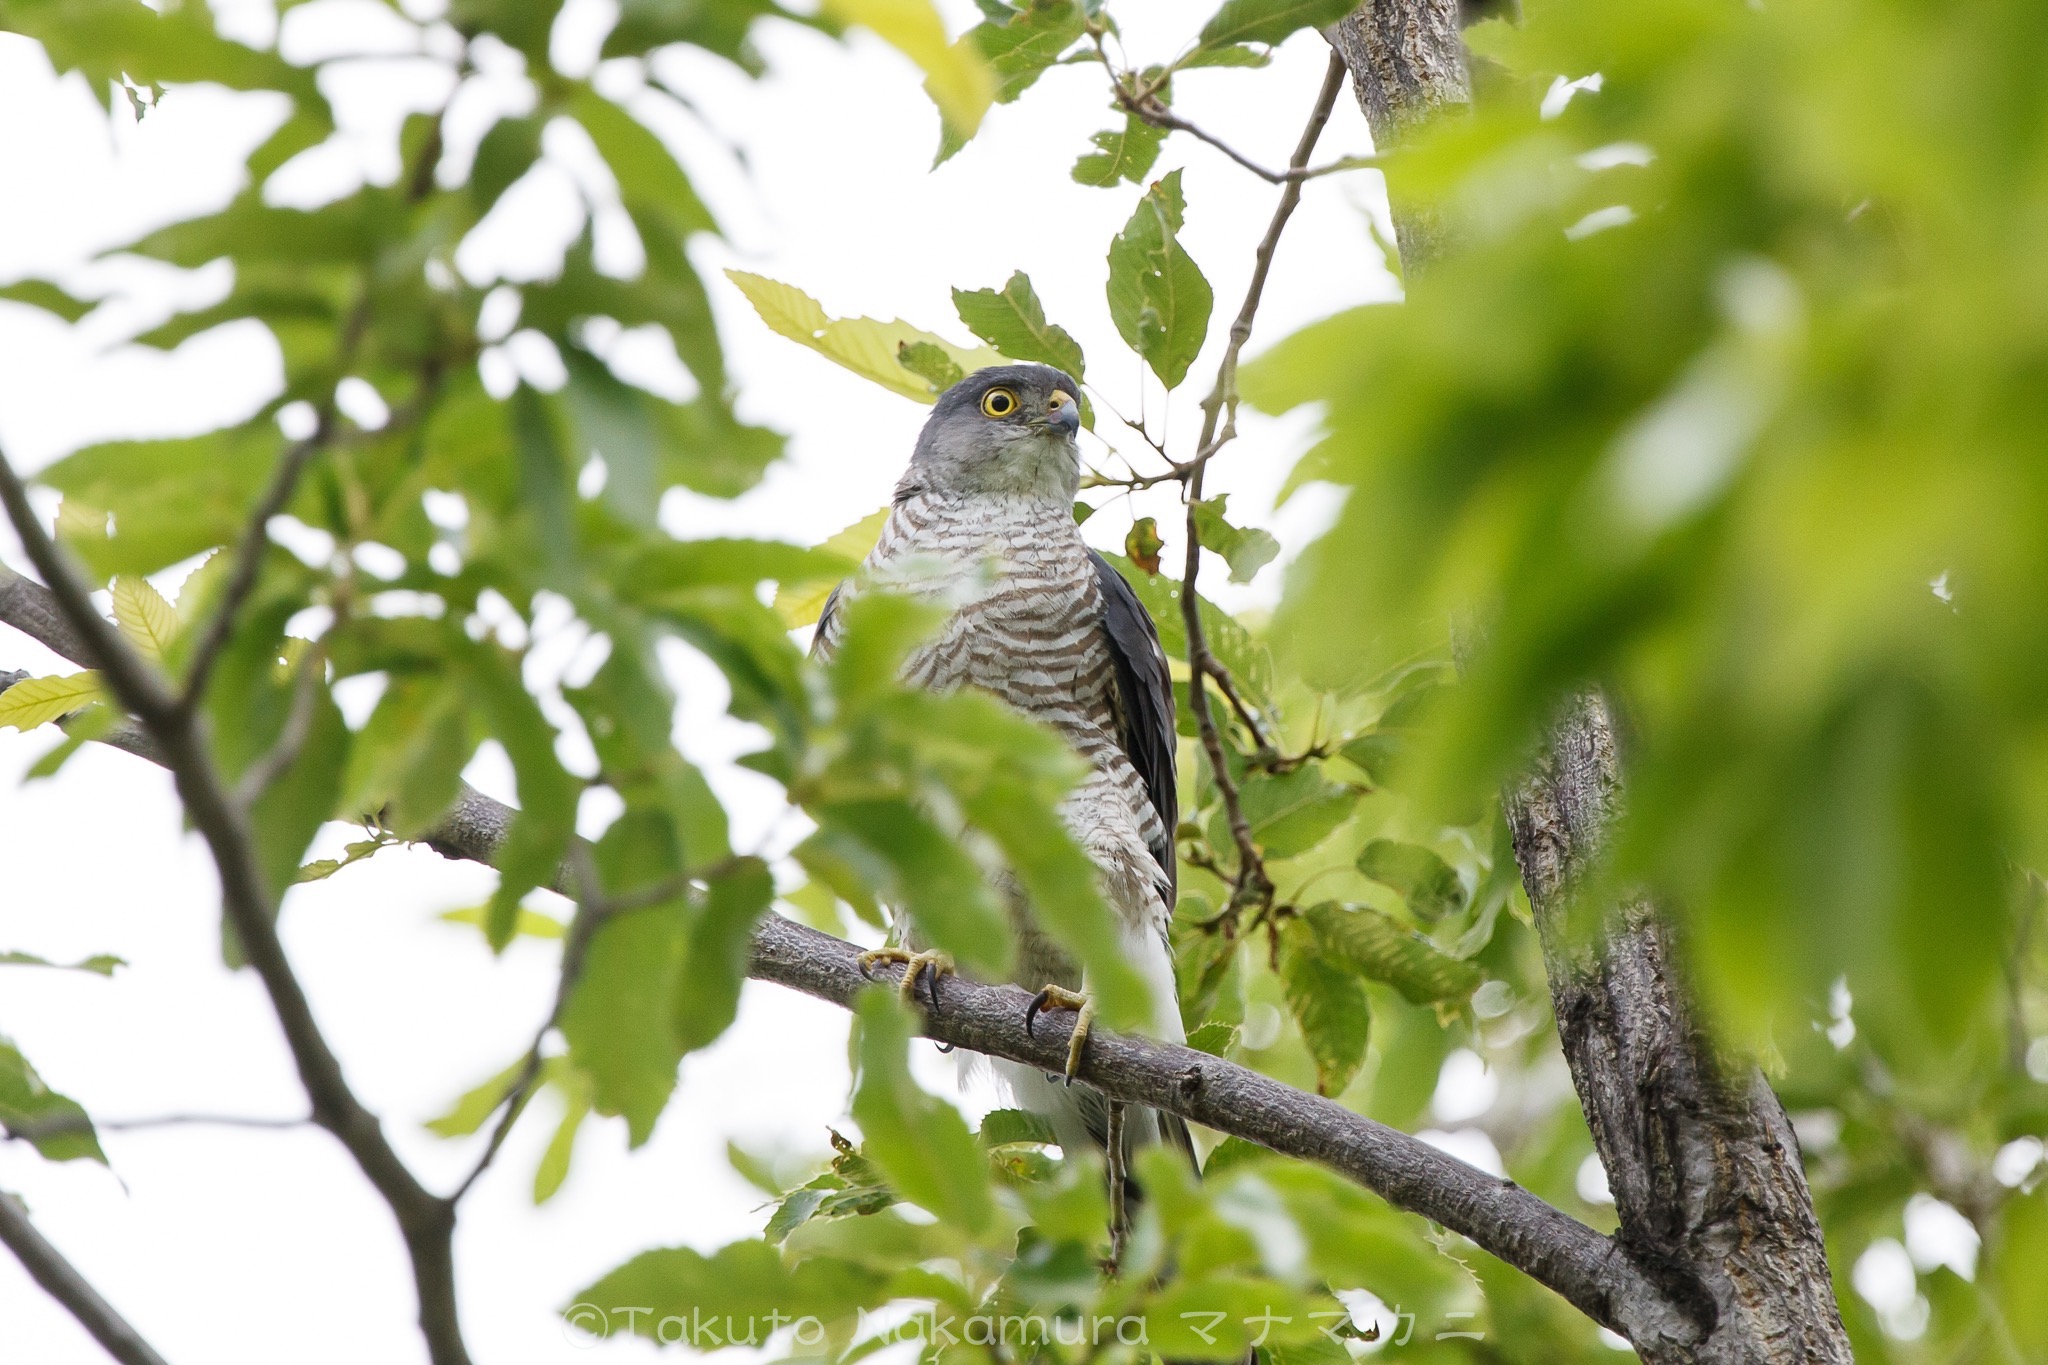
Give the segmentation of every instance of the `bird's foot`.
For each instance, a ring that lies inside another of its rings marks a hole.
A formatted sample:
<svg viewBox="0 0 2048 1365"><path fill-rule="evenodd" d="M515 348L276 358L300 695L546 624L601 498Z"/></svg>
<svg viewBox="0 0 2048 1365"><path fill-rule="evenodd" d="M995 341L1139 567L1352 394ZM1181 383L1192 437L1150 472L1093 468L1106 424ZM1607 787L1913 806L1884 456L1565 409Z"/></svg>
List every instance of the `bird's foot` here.
<svg viewBox="0 0 2048 1365"><path fill-rule="evenodd" d="M1044 1009L1061 1009L1077 1011L1077 1016L1069 1041L1065 1078L1070 1087L1079 1070L1084 1049L1095 1015L1095 1004L1089 996L1055 985L1047 985L1036 994L1026 1012L1026 1028L1029 1035L1035 1017Z"/></svg>
<svg viewBox="0 0 2048 1365"><path fill-rule="evenodd" d="M914 1003L917 982L921 976L927 976L931 1007L935 1012L940 1005L939 980L942 975L955 975L955 965L950 955L936 951L913 952L901 948L883 948L860 953L857 962L863 976L869 975L872 967L882 962L901 963L905 969L898 989L905 1003Z"/></svg>

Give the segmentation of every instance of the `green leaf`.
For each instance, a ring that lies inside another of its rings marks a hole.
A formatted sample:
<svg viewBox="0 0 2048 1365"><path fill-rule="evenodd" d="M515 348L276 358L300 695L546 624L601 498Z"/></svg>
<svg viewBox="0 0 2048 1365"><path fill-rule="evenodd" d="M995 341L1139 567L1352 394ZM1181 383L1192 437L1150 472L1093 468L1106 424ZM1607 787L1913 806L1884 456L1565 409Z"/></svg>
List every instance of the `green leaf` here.
<svg viewBox="0 0 2048 1365"><path fill-rule="evenodd" d="M1221 555L1230 566L1229 581L1249 584L1257 572L1276 557L1280 548L1279 542L1270 533L1258 528L1238 528L1226 520L1227 494L1196 502L1194 512L1198 533L1203 546Z"/></svg>
<svg viewBox="0 0 2048 1365"><path fill-rule="evenodd" d="M671 237L680 238L699 231L717 231L717 224L692 187L682 167L654 133L625 110L586 86L578 86L567 108L587 130L618 181L623 202L659 218Z"/></svg>
<svg viewBox="0 0 2048 1365"><path fill-rule="evenodd" d="M752 929L774 899L774 881L765 863L756 858L741 858L708 883L707 902L690 927L683 966L677 975L673 1017L677 1041L685 1053L705 1046L720 1036L735 1018L748 964Z"/></svg>
<svg viewBox="0 0 2048 1365"><path fill-rule="evenodd" d="M1070 174L1077 183L1097 187L1112 187L1121 182L1140 183L1156 162L1166 131L1130 114L1121 130L1112 129L1094 134L1090 140L1098 150L1077 160Z"/></svg>
<svg viewBox="0 0 2048 1365"><path fill-rule="evenodd" d="M0 287L0 299L6 299L38 308L56 315L68 323L74 323L97 307L97 301L75 298L57 285L44 281L31 279Z"/></svg>
<svg viewBox="0 0 2048 1365"><path fill-rule="evenodd" d="M898 345L898 361L904 368L925 379L935 391L942 392L960 382L965 376L960 366L946 350L928 340Z"/></svg>
<svg viewBox="0 0 2048 1365"><path fill-rule="evenodd" d="M1110 244L1107 295L1111 316L1125 342L1138 352L1169 390L1180 385L1205 339L1214 296L1205 277L1177 241L1185 207L1178 169L1151 187L1121 234Z"/></svg>
<svg viewBox="0 0 2048 1365"><path fill-rule="evenodd" d="M1241 805L1256 840L1269 858L1288 858L1310 850L1348 819L1359 798L1356 790L1326 780L1318 764L1308 763L1285 774L1250 773L1240 784Z"/></svg>
<svg viewBox="0 0 2048 1365"><path fill-rule="evenodd" d="M1237 1026L1212 1019L1189 1031L1186 1043L1188 1047L1222 1058L1228 1057L1230 1051L1236 1044L1240 1031Z"/></svg>
<svg viewBox="0 0 2048 1365"><path fill-rule="evenodd" d="M1323 902L1300 913L1314 933L1323 954L1366 976L1389 984L1414 1004L1466 999L1482 982L1480 969L1440 951L1426 938L1373 908Z"/></svg>
<svg viewBox="0 0 2048 1365"><path fill-rule="evenodd" d="M1283 936L1280 975L1285 998L1317 1069L1317 1093L1327 1096L1340 1095L1356 1075L1365 1058L1371 1013L1362 983L1344 965L1323 955L1320 940L1310 927L1295 922Z"/></svg>
<svg viewBox="0 0 2048 1365"><path fill-rule="evenodd" d="M652 1339L662 1318L680 1318L687 1322L716 1318L723 1341L724 1319L731 1319L743 1340L750 1335L761 1341L768 1335L771 1314L784 1324L808 1315L829 1323L851 1316L855 1309L873 1306L882 1295L887 1276L844 1258L814 1254L790 1266L775 1248L762 1240L731 1243L708 1256L690 1248L657 1249L642 1253L578 1293L568 1318L576 1323L575 1310L593 1306L605 1313L613 1326L629 1326Z"/></svg>
<svg viewBox="0 0 2048 1365"><path fill-rule="evenodd" d="M461 775L483 735L458 674L401 676L392 680L354 742L344 783L343 809L353 815L375 816L379 823L402 837L415 837L432 829L461 793Z"/></svg>
<svg viewBox="0 0 2048 1365"><path fill-rule="evenodd" d="M910 1015L891 992L875 988L864 992L856 1004L856 1081L851 1110L864 1135L863 1150L880 1166L894 1189L941 1219L976 1234L988 1228L996 1215L987 1162L957 1109L919 1090L909 1073L907 1050L914 1029Z"/></svg>
<svg viewBox="0 0 2048 1365"><path fill-rule="evenodd" d="M1202 1174L1206 1182L1213 1182L1228 1171L1264 1160L1271 1160L1276 1155L1268 1149L1234 1136L1226 1138L1212 1150L1203 1165Z"/></svg>
<svg viewBox="0 0 2048 1365"><path fill-rule="evenodd" d="M0 690L0 727L11 726L24 732L54 721L106 699L98 674L92 670L77 673L24 679Z"/></svg>
<svg viewBox="0 0 2048 1365"><path fill-rule="evenodd" d="M177 611L148 580L136 575L116 575L109 586L114 615L121 633L144 656L159 662L167 656L178 634L180 623Z"/></svg>
<svg viewBox="0 0 2048 1365"><path fill-rule="evenodd" d="M1228 0L1204 26L1198 40L1201 50L1212 51L1243 43L1277 44L1304 27L1323 28L1343 18L1355 7L1354 0Z"/></svg>
<svg viewBox="0 0 2048 1365"><path fill-rule="evenodd" d="M494 948L502 948L512 937L519 904L528 892L552 882L573 831L580 784L563 769L554 749L555 732L531 695L526 692L513 661L486 645L467 651L462 672L470 699L505 749L513 767L520 807L494 860L501 878L491 900L487 935Z"/></svg>
<svg viewBox="0 0 2048 1365"><path fill-rule="evenodd" d="M521 907L516 918L515 936L560 941L565 935L567 926L559 920L527 907ZM489 909L487 903L448 910L441 913L438 918L447 923L470 925L482 932L487 924Z"/></svg>
<svg viewBox="0 0 2048 1365"><path fill-rule="evenodd" d="M1056 1144L1058 1139L1047 1119L1037 1113L1016 1109L996 1109L985 1115L977 1134L980 1143L987 1147L1021 1143Z"/></svg>
<svg viewBox="0 0 2048 1365"><path fill-rule="evenodd" d="M831 802L812 808L820 827L805 844L823 846L858 868L886 900L903 908L933 946L953 955L962 966L997 975L1009 966L1012 943L1008 922L982 868L922 813L901 799Z"/></svg>
<svg viewBox="0 0 2048 1365"><path fill-rule="evenodd" d="M584 1121L592 1110L587 1094L576 1093L565 1096L563 1115L536 1168L532 1193L534 1205L540 1205L552 1198L566 1180L572 1161L575 1142Z"/></svg>
<svg viewBox="0 0 2048 1365"><path fill-rule="evenodd" d="M427 1121L423 1126L429 1131L443 1138L463 1137L476 1133L499 1107L525 1070L526 1060L523 1055L501 1071L459 1096L444 1113Z"/></svg>
<svg viewBox="0 0 2048 1365"><path fill-rule="evenodd" d="M996 95L996 80L977 44L968 40L949 42L942 19L929 0L824 0L824 12L843 22L866 26L909 58L926 73L925 88L939 108L947 128L960 138L971 138Z"/></svg>
<svg viewBox="0 0 2048 1365"><path fill-rule="evenodd" d="M92 1124L82 1107L74 1101L49 1089L15 1045L0 1035L0 1123L9 1133L26 1138L44 1158L57 1161L88 1158L107 1164Z"/></svg>
<svg viewBox="0 0 2048 1365"><path fill-rule="evenodd" d="M266 416L244 425L196 437L159 441L116 442L88 447L58 461L41 472L37 480L102 512L113 512L117 532L111 537L72 542L96 574L150 573L231 541L238 535L251 504L259 495L286 443L275 423Z"/></svg>
<svg viewBox="0 0 2048 1365"><path fill-rule="evenodd" d="M1262 68L1271 64L1271 53L1246 46L1231 45L1219 47L1196 47L1174 64L1175 71L1211 67L1233 67Z"/></svg>
<svg viewBox="0 0 2048 1365"><path fill-rule="evenodd" d="M54 961L32 954L15 951L0 952L0 965L23 965L86 972L111 978L116 968L128 965L125 959L109 954L97 954L75 962L66 963Z"/></svg>
<svg viewBox="0 0 2048 1365"><path fill-rule="evenodd" d="M1027 275L1016 271L1000 291L989 289L974 291L953 290L953 299L962 322L978 337L1006 356L1019 361L1038 362L1055 367L1079 382L1084 378L1084 356L1080 346L1067 331L1050 323Z"/></svg>
<svg viewBox="0 0 2048 1365"><path fill-rule="evenodd" d="M1464 907L1465 891L1455 871L1429 848L1385 839L1376 839L1367 844L1358 857L1357 866L1363 874L1400 892L1415 916L1431 923Z"/></svg>
<svg viewBox="0 0 2048 1365"><path fill-rule="evenodd" d="M996 101L1012 103L1084 35L1086 19L1082 6L1070 0L1038 0L974 27L967 36L982 53L997 77Z"/></svg>
<svg viewBox="0 0 2048 1365"><path fill-rule="evenodd" d="M881 322L870 318L830 319L815 300L795 287L754 274L730 269L725 272L772 330L899 394L926 403L934 402L940 390L928 379L904 366L899 355L904 348L928 343L950 357L963 374L1004 362L1003 356L991 350L962 348L900 320Z"/></svg>

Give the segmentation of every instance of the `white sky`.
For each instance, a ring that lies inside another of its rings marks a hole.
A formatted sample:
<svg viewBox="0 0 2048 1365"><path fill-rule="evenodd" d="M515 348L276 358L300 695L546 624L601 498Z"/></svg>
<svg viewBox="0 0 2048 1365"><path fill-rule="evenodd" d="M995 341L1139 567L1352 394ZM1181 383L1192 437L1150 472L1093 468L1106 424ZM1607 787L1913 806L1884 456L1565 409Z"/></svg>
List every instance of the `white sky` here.
<svg viewBox="0 0 2048 1365"><path fill-rule="evenodd" d="M677 76L717 127L663 122L730 234L692 249L712 291L745 416L791 433L789 456L753 494L731 503L673 494L663 513L672 530L818 539L883 504L926 412L769 333L719 271L732 264L802 286L836 315L898 316L965 341L948 290L994 286L1024 268L1056 320L1087 347L1095 388L1127 412L1139 404L1138 363L1121 352L1102 297L1104 251L1138 194L1075 186L1066 171L1110 116L1097 68L1055 69L944 169L928 171L937 120L907 62L865 35L841 45L786 25L758 31L772 74L757 84L707 58L678 61ZM214 874L161 772L114 752L87 749L55 780L20 789L16 780L54 738L0 731L0 947L63 959L114 951L132 964L113 979L0 967L0 1024L53 1084L105 1120L179 1113L293 1115L304 1105L258 983L219 966ZM25 471L96 439L196 432L247 416L280 386L276 347L254 323L201 335L167 356L124 343L174 310L217 298L228 276L94 256L154 225L217 208L240 184L241 160L277 117L266 100L205 88L174 89L140 126L119 106L111 123L78 77L57 79L34 44L0 34L0 280L54 277L107 302L77 326L0 302L0 446ZM405 1259L387 1212L325 1133L172 1128L103 1135L113 1166L45 1163L20 1144L0 1144L0 1187L23 1194L43 1229L172 1362L422 1362ZM552 1124L544 1101L464 1206L457 1248L465 1329L479 1362L578 1359L554 1317L576 1289L644 1247L684 1243L707 1249L759 1230L758 1197L726 1167L725 1140L817 1152L846 1102L845 1014L774 988L750 985L734 1032L684 1066L678 1095L648 1146L629 1155L617 1120L587 1125L568 1184L544 1209L530 1204L530 1178ZM400 849L290 896L284 939L351 1080L427 1183L446 1189L473 1160L472 1145L436 1140L418 1125L520 1053L550 993L555 951L524 941L499 960L438 912L485 898L489 872ZM312 199L392 174L396 110L447 96L449 83L412 30L372 0L315 0L285 31L287 53L377 52L329 71L345 132L272 191ZM1385 205L1376 174L1312 182L1274 268L1253 349L1338 308L1395 295L1367 221ZM1265 72L1195 72L1176 83L1178 108L1269 166L1283 164L1319 82L1326 49L1304 35ZM1216 288L1219 345L1277 193L1184 136L1174 137L1155 172L1186 166L1187 246ZM684 741L733 806L741 844L786 848L790 831L773 788L730 765L750 736L728 719L716 672L677 650ZM531 277L580 225L578 148L561 138L517 214L471 245L463 266ZM1328 500L1306 495L1268 518L1271 496L1310 430L1249 415L1211 483L1294 550L1327 516ZM0 1257L0 1358L60 1365L105 1357L8 1257ZM1170 0L1119 0L1132 58L1164 59L1206 14ZM1219 346L1211 347L1170 409L1178 453L1185 456ZM1366 128L1347 92L1322 144L1327 154L1370 150ZM19 634L0 630L0 668L70 671ZM469 95L471 135L519 82L504 75ZM1114 506L1088 524L1099 544L1120 545L1130 513ZM1240 606L1272 600L1278 568L1248 589L1217 592ZM232 9L244 32L263 33L269 12L259 0ZM944 2L955 32L979 17L969 0ZM1166 491L1146 505L1175 540ZM556 673L576 641L558 635L547 643ZM487 755L471 776L506 794ZM616 1359L648 1359L639 1342L608 1347ZM572 0L572 14L602 16L602 0ZM927 1054L919 1064L936 1084L949 1068Z"/></svg>

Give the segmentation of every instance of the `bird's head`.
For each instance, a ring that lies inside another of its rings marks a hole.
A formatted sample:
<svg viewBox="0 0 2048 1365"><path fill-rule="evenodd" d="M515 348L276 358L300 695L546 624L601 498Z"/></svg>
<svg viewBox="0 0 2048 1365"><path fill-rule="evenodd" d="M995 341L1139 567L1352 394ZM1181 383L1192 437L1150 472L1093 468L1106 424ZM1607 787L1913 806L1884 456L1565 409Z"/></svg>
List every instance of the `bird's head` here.
<svg viewBox="0 0 2048 1365"><path fill-rule="evenodd" d="M1079 426L1078 383L1059 370L1038 363L983 368L947 389L940 397L919 438L908 477L929 491L971 496L1041 495L1071 501L1079 486L1079 455L1075 437Z"/></svg>

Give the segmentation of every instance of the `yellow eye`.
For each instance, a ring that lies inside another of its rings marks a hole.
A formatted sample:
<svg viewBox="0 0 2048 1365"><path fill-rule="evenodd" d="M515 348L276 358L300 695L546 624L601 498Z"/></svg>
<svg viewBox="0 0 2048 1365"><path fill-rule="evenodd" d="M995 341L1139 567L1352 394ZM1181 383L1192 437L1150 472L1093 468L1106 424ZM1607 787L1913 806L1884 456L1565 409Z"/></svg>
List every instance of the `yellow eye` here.
<svg viewBox="0 0 2048 1365"><path fill-rule="evenodd" d="M981 410L986 416L999 419L1009 416L1018 409L1018 398L1012 390L1001 387L989 389L981 401Z"/></svg>

